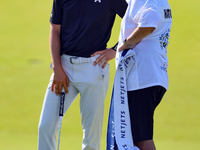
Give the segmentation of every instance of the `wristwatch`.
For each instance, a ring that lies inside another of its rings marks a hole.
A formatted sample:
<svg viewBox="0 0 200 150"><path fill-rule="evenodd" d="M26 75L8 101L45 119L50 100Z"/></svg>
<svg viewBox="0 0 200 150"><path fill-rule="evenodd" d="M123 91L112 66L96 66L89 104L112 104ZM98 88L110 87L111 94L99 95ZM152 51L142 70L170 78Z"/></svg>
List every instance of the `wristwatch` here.
<svg viewBox="0 0 200 150"><path fill-rule="evenodd" d="M117 50L118 42L110 49L113 49L115 52Z"/></svg>
<svg viewBox="0 0 200 150"><path fill-rule="evenodd" d="M127 43L126 40L126 38L123 42L123 44L129 48L132 48L133 46Z"/></svg>

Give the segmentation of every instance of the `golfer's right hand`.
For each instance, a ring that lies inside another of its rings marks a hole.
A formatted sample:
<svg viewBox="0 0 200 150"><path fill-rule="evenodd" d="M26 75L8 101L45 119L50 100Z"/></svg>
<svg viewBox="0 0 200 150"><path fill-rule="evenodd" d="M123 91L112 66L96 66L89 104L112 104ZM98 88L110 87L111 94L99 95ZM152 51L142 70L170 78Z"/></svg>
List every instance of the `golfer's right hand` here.
<svg viewBox="0 0 200 150"><path fill-rule="evenodd" d="M51 88L52 93L54 90L56 94L56 95L60 95L62 91L62 87L64 87L66 93L68 93L69 81L69 79L67 75L64 71L65 70L61 69L56 71L54 70L53 80Z"/></svg>

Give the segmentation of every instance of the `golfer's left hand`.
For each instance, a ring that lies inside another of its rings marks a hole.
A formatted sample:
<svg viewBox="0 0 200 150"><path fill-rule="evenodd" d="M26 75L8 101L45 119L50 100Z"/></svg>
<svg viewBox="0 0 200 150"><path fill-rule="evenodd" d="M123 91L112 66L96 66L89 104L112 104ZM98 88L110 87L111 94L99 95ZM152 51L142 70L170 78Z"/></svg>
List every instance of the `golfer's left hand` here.
<svg viewBox="0 0 200 150"><path fill-rule="evenodd" d="M109 48L106 49L101 51L98 51L92 54L91 57L95 56L96 55L100 55L96 60L93 65L96 66L98 63L99 67L102 63L102 68L104 68L108 62L109 61L114 58L115 58L116 53L117 52Z"/></svg>

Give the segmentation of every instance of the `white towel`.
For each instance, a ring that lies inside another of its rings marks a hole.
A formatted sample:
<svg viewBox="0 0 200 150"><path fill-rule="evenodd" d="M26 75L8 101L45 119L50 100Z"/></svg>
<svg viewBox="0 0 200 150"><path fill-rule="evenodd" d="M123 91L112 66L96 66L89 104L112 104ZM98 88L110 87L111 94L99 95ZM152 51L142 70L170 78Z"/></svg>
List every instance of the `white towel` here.
<svg viewBox="0 0 200 150"><path fill-rule="evenodd" d="M107 150L140 150L135 146L133 145L132 132L131 133L130 119L128 103L127 92L126 79L132 67L135 63L135 52L132 50L124 50L118 64L116 72L115 77L112 95L110 108L108 124L107 137Z"/></svg>

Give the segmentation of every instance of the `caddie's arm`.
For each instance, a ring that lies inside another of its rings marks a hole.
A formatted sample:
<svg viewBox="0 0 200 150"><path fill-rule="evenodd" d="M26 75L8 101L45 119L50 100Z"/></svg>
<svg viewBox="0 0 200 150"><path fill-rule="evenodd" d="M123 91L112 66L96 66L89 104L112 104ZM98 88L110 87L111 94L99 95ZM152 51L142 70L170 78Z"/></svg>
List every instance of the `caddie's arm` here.
<svg viewBox="0 0 200 150"><path fill-rule="evenodd" d="M52 65L54 72L53 80L51 88L52 93L54 90L57 96L58 95L61 93L62 89L63 86L64 88L66 93L68 93L69 79L65 72L64 71L62 67L60 52L60 33L61 25L51 24L50 27L50 35L49 37L50 49L52 61Z"/></svg>
<svg viewBox="0 0 200 150"><path fill-rule="evenodd" d="M118 50L119 52L124 50L127 49L133 48L145 37L150 34L154 31L155 27L137 27L130 36L125 39L123 44L119 46Z"/></svg>

